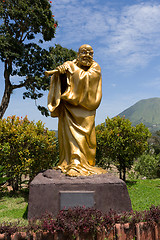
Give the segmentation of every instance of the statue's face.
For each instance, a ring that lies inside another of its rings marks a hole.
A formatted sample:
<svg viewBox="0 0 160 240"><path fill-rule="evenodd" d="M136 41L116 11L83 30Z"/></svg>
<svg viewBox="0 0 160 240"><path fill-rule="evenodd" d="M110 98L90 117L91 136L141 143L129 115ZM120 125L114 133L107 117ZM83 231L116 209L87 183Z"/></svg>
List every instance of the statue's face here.
<svg viewBox="0 0 160 240"><path fill-rule="evenodd" d="M85 66L89 66L87 67L91 66L91 65L93 61L93 50L91 46L87 45L82 45L84 46L80 47L78 54L78 61L81 65Z"/></svg>

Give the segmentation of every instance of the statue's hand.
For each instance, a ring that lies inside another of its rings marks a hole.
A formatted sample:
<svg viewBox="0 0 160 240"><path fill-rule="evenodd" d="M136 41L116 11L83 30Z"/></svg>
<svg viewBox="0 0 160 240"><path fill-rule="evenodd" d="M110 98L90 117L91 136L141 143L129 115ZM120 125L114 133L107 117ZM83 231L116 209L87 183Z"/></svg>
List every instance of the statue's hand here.
<svg viewBox="0 0 160 240"><path fill-rule="evenodd" d="M50 112L53 112L54 109L52 105L50 104L52 103L48 104L48 108Z"/></svg>
<svg viewBox="0 0 160 240"><path fill-rule="evenodd" d="M61 65L56 68L60 73L61 74L65 74L68 70L70 73L70 68L69 64L65 63L66 64Z"/></svg>

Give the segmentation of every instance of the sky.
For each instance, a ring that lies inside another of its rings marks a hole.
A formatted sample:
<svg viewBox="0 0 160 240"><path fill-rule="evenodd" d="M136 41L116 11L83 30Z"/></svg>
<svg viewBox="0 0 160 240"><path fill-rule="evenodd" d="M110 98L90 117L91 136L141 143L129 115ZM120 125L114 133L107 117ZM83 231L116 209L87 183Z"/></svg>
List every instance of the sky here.
<svg viewBox="0 0 160 240"><path fill-rule="evenodd" d="M101 66L102 74L102 101L96 113L96 125L102 123L108 117L114 117L140 100L149 98L160 97L160 0L146 1L138 0L52 0L51 7L53 14L58 22L55 38L50 42L43 43L45 48L59 44L64 47L78 51L79 47L84 44L90 44L94 51L94 59ZM18 89L11 95L11 101L4 117L14 115L22 117L27 115L29 119L36 121L41 120L47 128L57 130L58 126L58 118L45 117L38 111L33 100L28 99L23 100L23 93L25 89ZM0 63L0 76L1 80L0 95L1 100L4 88L3 65L4 64ZM43 98L38 100L37 103L47 106L47 98L48 92L46 92ZM13 81L16 81L15 76Z"/></svg>

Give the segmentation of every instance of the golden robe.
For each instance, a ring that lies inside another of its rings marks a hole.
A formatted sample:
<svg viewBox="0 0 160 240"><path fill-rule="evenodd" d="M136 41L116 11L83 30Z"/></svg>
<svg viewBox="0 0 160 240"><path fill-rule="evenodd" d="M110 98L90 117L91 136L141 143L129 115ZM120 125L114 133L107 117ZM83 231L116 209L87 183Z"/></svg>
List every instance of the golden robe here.
<svg viewBox="0 0 160 240"><path fill-rule="evenodd" d="M66 74L59 74L58 72L53 75L52 74L50 88L48 98L48 104L50 112L52 117L59 117L58 130L58 134L60 153L60 159L58 167L63 172L71 176L87 175L94 174L99 174L105 172L102 169L94 167L95 165L96 144L95 125L95 116L96 110L100 103L102 95L102 87L101 70L99 65L94 61L88 70L86 71L78 67L75 60L66 62L69 66L69 68Z"/></svg>

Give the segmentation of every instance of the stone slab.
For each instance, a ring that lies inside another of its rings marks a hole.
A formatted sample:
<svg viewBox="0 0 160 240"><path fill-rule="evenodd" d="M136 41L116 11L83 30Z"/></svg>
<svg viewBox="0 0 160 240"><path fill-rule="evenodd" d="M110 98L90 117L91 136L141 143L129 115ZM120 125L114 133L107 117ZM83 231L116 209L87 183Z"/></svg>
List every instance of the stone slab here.
<svg viewBox="0 0 160 240"><path fill-rule="evenodd" d="M60 191L60 210L65 209L76 207L90 207L95 207L94 193L96 193L93 191Z"/></svg>
<svg viewBox="0 0 160 240"><path fill-rule="evenodd" d="M115 210L119 212L132 210L131 203L128 192L125 182L114 176L108 173L104 174L87 176L73 177L69 177L64 174L59 170L52 170L50 169L46 171L37 175L30 184L29 191L29 196L28 217L29 219L41 217L45 212L49 212L56 216L60 209L60 193L65 191L70 192L94 192L94 200L95 202L94 207L102 211L106 212L111 209Z"/></svg>

